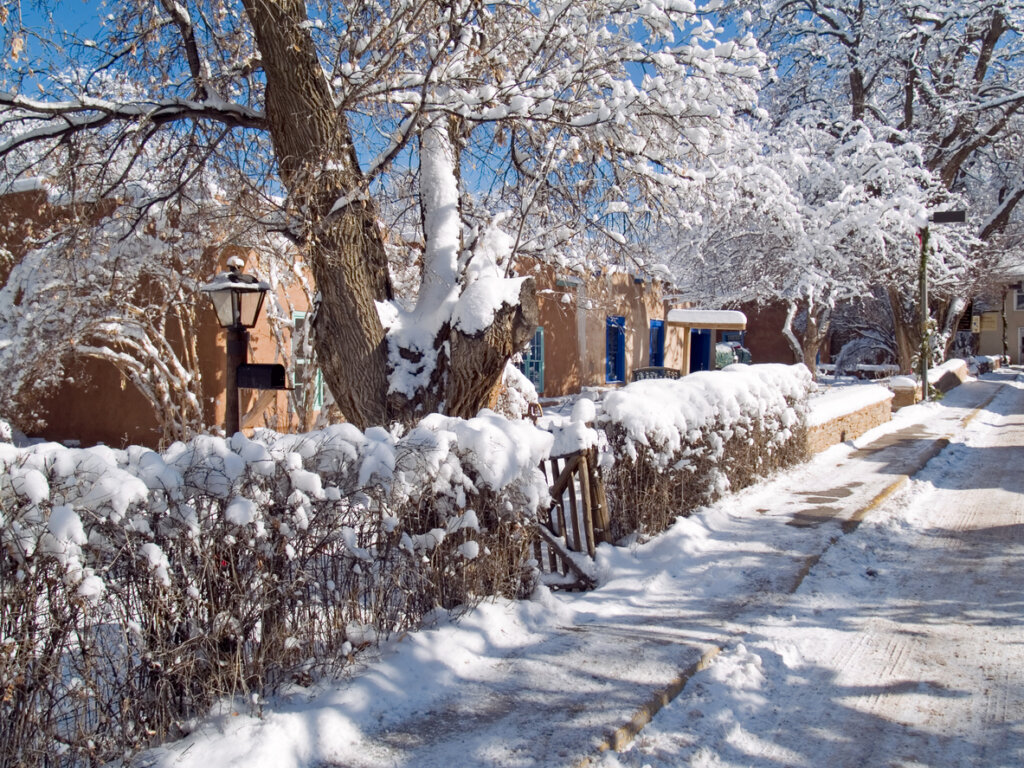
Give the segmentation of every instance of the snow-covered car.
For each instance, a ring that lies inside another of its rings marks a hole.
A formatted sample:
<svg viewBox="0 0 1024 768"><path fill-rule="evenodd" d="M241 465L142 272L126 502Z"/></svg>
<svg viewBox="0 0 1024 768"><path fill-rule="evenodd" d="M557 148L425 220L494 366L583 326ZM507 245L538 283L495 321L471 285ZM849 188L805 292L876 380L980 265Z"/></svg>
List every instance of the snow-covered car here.
<svg viewBox="0 0 1024 768"><path fill-rule="evenodd" d="M734 363L741 363L750 364L752 361L752 357L749 351L738 342L733 341L731 342L721 342L716 345L716 368L720 369Z"/></svg>

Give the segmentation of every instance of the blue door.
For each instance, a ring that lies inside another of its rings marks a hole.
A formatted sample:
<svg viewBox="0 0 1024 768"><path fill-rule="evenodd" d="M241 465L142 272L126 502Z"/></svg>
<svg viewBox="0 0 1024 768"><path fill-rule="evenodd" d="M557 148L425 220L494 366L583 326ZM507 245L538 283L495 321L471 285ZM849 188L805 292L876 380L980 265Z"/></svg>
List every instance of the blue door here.
<svg viewBox="0 0 1024 768"><path fill-rule="evenodd" d="M606 382L625 382L625 318L621 316L608 316L606 323Z"/></svg>
<svg viewBox="0 0 1024 768"><path fill-rule="evenodd" d="M531 342L529 350L523 353L522 360L518 366L523 373L533 384L538 394L543 394L544 388L544 330L542 326L538 326Z"/></svg>
<svg viewBox="0 0 1024 768"><path fill-rule="evenodd" d="M690 372L712 369L713 331L706 329L692 329L691 334L690 367Z"/></svg>
<svg viewBox="0 0 1024 768"><path fill-rule="evenodd" d="M650 326L650 347L649 365L653 367L660 367L664 366L664 347L665 341L664 322L660 320L652 320Z"/></svg>

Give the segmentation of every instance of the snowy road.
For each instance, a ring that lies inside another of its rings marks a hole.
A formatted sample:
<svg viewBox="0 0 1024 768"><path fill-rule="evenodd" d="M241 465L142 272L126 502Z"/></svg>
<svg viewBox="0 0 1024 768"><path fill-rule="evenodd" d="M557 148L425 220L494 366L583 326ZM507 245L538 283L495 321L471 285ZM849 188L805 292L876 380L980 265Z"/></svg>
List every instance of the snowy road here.
<svg viewBox="0 0 1024 768"><path fill-rule="evenodd" d="M601 766L850 766L1024 766L1024 390L1008 386L904 491L870 513L854 534L840 538L810 572L796 593L766 615L747 615L750 626L653 721L626 754L605 756Z"/></svg>
<svg viewBox="0 0 1024 768"><path fill-rule="evenodd" d="M1011 371L960 386L939 403L905 409L889 424L850 445L837 446L791 472L726 498L677 523L659 538L635 547L599 548L600 588L577 596L540 592L532 601L485 603L459 620L394 639L373 659L366 654L350 680L270 701L261 720L232 710L199 726L190 736L144 755L138 765L172 768L327 768L448 768L452 766L709 766L798 766L1024 766L1024 434L1024 386ZM648 704L677 694L623 753L600 752L650 712ZM695 664L714 655L712 666L693 675ZM928 464L910 483L900 481Z"/></svg>

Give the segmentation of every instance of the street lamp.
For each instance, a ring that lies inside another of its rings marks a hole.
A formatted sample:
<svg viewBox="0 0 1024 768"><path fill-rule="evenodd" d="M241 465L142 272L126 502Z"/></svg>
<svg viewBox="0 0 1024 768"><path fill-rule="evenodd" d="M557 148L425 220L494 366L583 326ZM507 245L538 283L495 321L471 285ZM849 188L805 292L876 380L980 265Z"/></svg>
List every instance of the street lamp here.
<svg viewBox="0 0 1024 768"><path fill-rule="evenodd" d="M919 367L922 385L922 401L929 400L928 361L931 353L929 325L928 294L928 280L927 276L928 256L929 226L924 226L919 233L921 244L919 271L919 294L920 302L919 307L922 342L921 343ZM934 211L929 217L929 222L939 224L966 223L966 210L961 210Z"/></svg>
<svg viewBox="0 0 1024 768"><path fill-rule="evenodd" d="M247 329L254 326L262 306L266 292L270 289L270 285L251 275L239 272L244 263L241 258L234 256L228 259L228 271L217 275L212 281L198 289L210 296L220 325L227 330L226 350L227 354L225 431L229 437L240 430L240 410L237 375L239 367L246 364L249 335Z"/></svg>

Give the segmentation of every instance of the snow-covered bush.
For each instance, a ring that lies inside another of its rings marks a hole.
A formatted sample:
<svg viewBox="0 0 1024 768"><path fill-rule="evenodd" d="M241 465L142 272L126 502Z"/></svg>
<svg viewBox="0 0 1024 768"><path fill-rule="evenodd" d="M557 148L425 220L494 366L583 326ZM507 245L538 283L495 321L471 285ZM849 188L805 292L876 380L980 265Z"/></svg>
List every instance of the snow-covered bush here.
<svg viewBox="0 0 1024 768"><path fill-rule="evenodd" d="M771 472L805 459L807 398L813 383L806 367L773 364L753 365L733 364L720 371L699 372L677 380L640 380L605 397L599 420L607 434L614 459L606 469L613 536L618 537L637 531L652 535L666 529L677 517L714 500L729 489L738 489Z"/></svg>
<svg viewBox="0 0 1024 768"><path fill-rule="evenodd" d="M23 448L0 443L0 741L16 753L19 764L78 765L103 763L155 738L178 733L188 719L222 696L264 694L287 682L305 682L344 664L353 650L381 635L415 626L431 609L470 604L476 595L521 593L533 574L522 571L531 538L530 520L548 498L539 463L550 451L552 437L527 422L510 422L486 411L468 421L432 415L404 434L339 425L299 436L260 431L253 439L201 436L158 453L140 447L69 449L52 443Z"/></svg>

